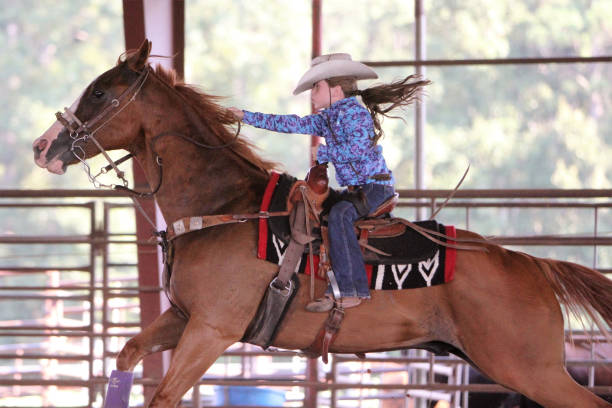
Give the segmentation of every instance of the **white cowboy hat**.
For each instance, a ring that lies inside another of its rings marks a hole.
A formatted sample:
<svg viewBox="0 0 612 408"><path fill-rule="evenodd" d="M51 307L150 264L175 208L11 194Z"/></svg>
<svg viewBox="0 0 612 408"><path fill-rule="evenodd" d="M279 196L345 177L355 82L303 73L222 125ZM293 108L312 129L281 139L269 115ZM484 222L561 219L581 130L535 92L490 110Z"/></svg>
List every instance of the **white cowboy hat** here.
<svg viewBox="0 0 612 408"><path fill-rule="evenodd" d="M312 88L320 80L338 77L352 77L357 80L362 79L375 79L379 77L374 70L362 63L352 60L350 55L346 53L335 53L318 56L311 61L311 67L300 79L293 93L295 95Z"/></svg>

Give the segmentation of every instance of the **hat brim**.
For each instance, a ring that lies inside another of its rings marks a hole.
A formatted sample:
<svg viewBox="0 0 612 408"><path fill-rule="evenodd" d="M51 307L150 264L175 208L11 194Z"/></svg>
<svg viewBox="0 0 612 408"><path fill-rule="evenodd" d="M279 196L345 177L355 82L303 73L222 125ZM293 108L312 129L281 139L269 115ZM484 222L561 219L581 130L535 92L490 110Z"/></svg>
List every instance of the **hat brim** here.
<svg viewBox="0 0 612 408"><path fill-rule="evenodd" d="M302 76L292 94L295 95L310 89L320 80L341 77L352 77L357 80L364 79L375 79L379 77L373 69L362 63L351 60L330 60L316 65L312 67Z"/></svg>

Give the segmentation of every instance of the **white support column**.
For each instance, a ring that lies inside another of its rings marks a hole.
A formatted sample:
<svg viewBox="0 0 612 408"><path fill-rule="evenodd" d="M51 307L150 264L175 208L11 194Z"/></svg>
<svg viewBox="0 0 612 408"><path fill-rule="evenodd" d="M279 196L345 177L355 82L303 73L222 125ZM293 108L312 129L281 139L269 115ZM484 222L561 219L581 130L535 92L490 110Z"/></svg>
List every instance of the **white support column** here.
<svg viewBox="0 0 612 408"><path fill-rule="evenodd" d="M144 0L145 28L146 37L152 42L152 49L151 54L170 57L174 54L173 45L173 41L172 0ZM150 58L153 65L158 64L168 69L173 69L171 58Z"/></svg>
<svg viewBox="0 0 612 408"><path fill-rule="evenodd" d="M173 55L173 41L172 0L144 0L145 35L152 43L152 47L151 54L170 57ZM152 66L159 65L167 69L172 69L172 58L149 58ZM156 210L157 230L166 230L166 223L157 204ZM170 307L170 303L164 293L160 294L160 309L162 313ZM171 355L169 351L162 352L163 366L163 372L167 372L170 362ZM158 249L158 259L160 264L159 271L160 274L159 279L160 285L163 284L163 263L161 251Z"/></svg>
<svg viewBox="0 0 612 408"><path fill-rule="evenodd" d="M426 188L425 173L425 148L424 131L426 120L426 106L424 100L416 101L415 112L415 188L421 190ZM420 61L426 59L426 44L425 40L426 32L426 19L423 2L422 0L415 0L415 60ZM417 64L416 69L417 74L425 78L426 72L426 67ZM425 208L417 208L416 213L416 218L420 220L425 218Z"/></svg>
<svg viewBox="0 0 612 408"><path fill-rule="evenodd" d="M415 188L420 190L425 189L426 185L425 180L425 149L424 130L426 118L426 114L425 103L418 99L416 103L415 116ZM426 19L424 9L423 0L415 0L415 60L420 61L426 59L426 43L425 39L426 31ZM417 370L416 377L419 384L428 384L428 376L424 370ZM427 399L423 398L415 398L415 408L427 408ZM421 220L425 218L425 208L417 208L416 213L417 220ZM420 65L416 65L416 73L424 78L426 74L426 68ZM428 352L421 350L415 351L418 357L427 357Z"/></svg>

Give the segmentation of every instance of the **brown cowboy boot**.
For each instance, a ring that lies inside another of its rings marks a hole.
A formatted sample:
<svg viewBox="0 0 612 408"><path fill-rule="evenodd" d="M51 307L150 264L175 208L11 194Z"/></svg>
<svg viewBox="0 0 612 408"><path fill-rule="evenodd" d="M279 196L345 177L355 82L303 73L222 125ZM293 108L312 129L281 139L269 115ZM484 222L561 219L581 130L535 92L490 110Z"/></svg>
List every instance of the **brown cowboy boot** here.
<svg viewBox="0 0 612 408"><path fill-rule="evenodd" d="M357 297L345 297L336 302L333 297L331 294L327 294L322 297L310 302L306 305L305 309L310 312L326 312L331 310L335 302L339 308L345 309L358 306L361 302L361 299Z"/></svg>
<svg viewBox="0 0 612 408"><path fill-rule="evenodd" d="M331 294L327 294L320 298L314 300L308 303L305 307L306 310L310 312L328 312L333 308L334 304L334 299Z"/></svg>

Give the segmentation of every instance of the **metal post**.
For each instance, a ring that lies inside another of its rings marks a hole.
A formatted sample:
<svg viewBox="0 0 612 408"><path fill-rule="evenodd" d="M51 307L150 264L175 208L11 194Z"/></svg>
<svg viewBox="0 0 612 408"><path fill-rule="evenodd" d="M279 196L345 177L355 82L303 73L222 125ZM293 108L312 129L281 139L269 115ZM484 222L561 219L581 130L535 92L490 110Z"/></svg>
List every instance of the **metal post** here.
<svg viewBox="0 0 612 408"><path fill-rule="evenodd" d="M109 272L108 265L109 261L108 246L104 244L102 254L102 288L109 288ZM108 293L106 289L101 290L102 296L102 334L108 333L107 321L108 323ZM105 377L110 371L107 366L107 352L109 344L109 339L105 336L101 336L102 346L102 373ZM102 230L104 234L104 237L109 237L110 225L109 205L105 202L103 205L103 223ZM90 343L96 339L93 337L89 339ZM102 395L106 398L105 391L102 391ZM96 269L92 267L92 273Z"/></svg>
<svg viewBox="0 0 612 408"><path fill-rule="evenodd" d="M321 54L322 10L322 0L312 0L312 58L313 58ZM309 358L306 364L306 380L311 383L318 381L318 363L317 359ZM304 408L317 408L317 388L312 386L305 387ZM320 143L320 137L312 135L311 138L311 150ZM310 157L309 160L312 166L315 163L310 151L308 153Z"/></svg>
<svg viewBox="0 0 612 408"><path fill-rule="evenodd" d="M95 298L95 289L89 289L89 304L90 308L89 313L89 319L90 319L88 331L92 336L89 339L89 370L88 374L90 379L94 377L95 336L95 315L96 311ZM89 244L89 251L90 249L89 264L90 271L89 283L91 288L95 287L95 269L96 257L100 248L93 244ZM96 234L96 207L94 202L90 202L90 233L92 237ZM96 389L95 385L89 385L89 404L91 405L95 400L95 393ZM106 247L104 247L102 251L106 252Z"/></svg>
<svg viewBox="0 0 612 408"><path fill-rule="evenodd" d="M152 55L172 56L172 59L166 58L149 58L152 62L169 70L174 70L180 78L184 77L184 12L185 4L184 0L144 0L145 36L152 41ZM154 220L158 230L166 229L166 223L157 205L153 205L153 210L156 216ZM171 351L165 351L161 354L162 374L169 368ZM161 272L163 268L161 251L157 250L157 271L158 286L162 281ZM167 297L162 294L157 300L160 312L164 311L170 307ZM149 187L143 177L144 189ZM152 254L152 258L156 256Z"/></svg>
<svg viewBox="0 0 612 408"><path fill-rule="evenodd" d="M469 366L465 364L463 366L463 383L464 385L469 384L470 381L469 376L470 366ZM462 394L462 398L463 408L469 408L469 392L467 391L463 391Z"/></svg>
<svg viewBox="0 0 612 408"><path fill-rule="evenodd" d="M333 383L335 383L338 381L337 374L338 372L337 367L338 363L336 359L332 359L331 364L330 376ZM337 400L337 391L334 387L330 391L330 408L336 408Z"/></svg>
<svg viewBox="0 0 612 408"><path fill-rule="evenodd" d="M193 388L192 399L192 407L195 408L201 408L201 400L200 387L198 382Z"/></svg>
<svg viewBox="0 0 612 408"><path fill-rule="evenodd" d="M418 99L415 106L415 188L419 190L424 190L425 186L424 130L426 115L425 103ZM426 19L422 0L415 0L415 58L417 62L426 59L426 47L425 43L426 27ZM418 206L416 209L416 219L420 220L425 218L425 207ZM421 371L417 371L417 383L422 384L427 383L427 376ZM415 401L415 408L426 408L426 400L418 397ZM423 65L416 65L416 74L425 77L426 69ZM416 353L421 357L427 356L427 352L420 351ZM429 370L433 370L432 366Z"/></svg>
<svg viewBox="0 0 612 408"><path fill-rule="evenodd" d="M426 117L426 107L423 101L417 100L415 106L415 188L421 190L425 188L425 181L424 132ZM426 27L426 18L422 0L415 0L415 58L417 62L422 61L426 59L426 47L425 43ZM426 71L426 66L416 64L416 74L425 77ZM416 219L424 219L424 208L418 207L416 210Z"/></svg>
<svg viewBox="0 0 612 408"><path fill-rule="evenodd" d="M588 371L588 387L593 387L595 384L595 366L590 364ZM596 206L594 209L594 228L593 235L596 240L598 233L598 209ZM592 268L597 271L597 246L595 243L593 246L593 264ZM591 341L590 344L590 359L593 360L595 359L595 353L594 346L595 342ZM591 330L595 330L594 323L595 322L591 322Z"/></svg>
<svg viewBox="0 0 612 408"><path fill-rule="evenodd" d="M138 48L145 38L145 17L144 0L123 0L125 42L126 50ZM146 247L138 245L138 264L139 286L159 286L159 265L156 253L151 254ZM159 293L152 292L150 293L140 293L139 297L141 309L141 327L145 328L161 313ZM143 378L161 378L163 374L163 367L161 354L153 354L143 360ZM136 210L136 227L137 239L141 241L149 239L151 235L151 228L144 216ZM148 186L144 172L138 164L134 162L133 169L135 186L142 189ZM150 199L141 201L142 208L152 220L156 219L155 201ZM144 386L145 404L149 402L153 395L155 386Z"/></svg>
<svg viewBox="0 0 612 408"><path fill-rule="evenodd" d="M184 78L185 42L185 0L173 0L171 5L172 9L172 27L173 67L179 78Z"/></svg>
<svg viewBox="0 0 612 408"><path fill-rule="evenodd" d="M322 0L312 0L312 46L311 59L321 55L322 41ZM320 144L320 136L311 135L311 140L310 149L311 151ZM310 157L309 161L311 166L314 165L315 159L312 154L308 153ZM311 106L311 110L314 114L314 106Z"/></svg>

